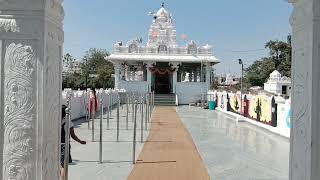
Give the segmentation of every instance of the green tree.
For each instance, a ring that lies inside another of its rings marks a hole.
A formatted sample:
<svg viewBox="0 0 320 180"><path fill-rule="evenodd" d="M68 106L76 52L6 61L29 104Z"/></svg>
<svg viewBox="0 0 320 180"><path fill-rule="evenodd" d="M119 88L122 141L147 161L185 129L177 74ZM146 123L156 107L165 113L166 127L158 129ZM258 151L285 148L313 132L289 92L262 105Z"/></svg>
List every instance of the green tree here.
<svg viewBox="0 0 320 180"><path fill-rule="evenodd" d="M292 57L291 52L292 54L291 41L291 36L288 36L288 38L287 42L275 40L276 41L270 41L266 43L265 47L269 49L269 57L265 57L260 59L256 61L251 65L247 68L245 70L245 78L247 83L251 86L263 86L269 77L270 73L271 73L275 70L277 70L283 75L289 77L291 76L291 61Z"/></svg>
<svg viewBox="0 0 320 180"><path fill-rule="evenodd" d="M74 69L74 64L76 60L73 56L68 53L64 55L63 58L63 65L66 69L67 67L67 70L72 72Z"/></svg>
<svg viewBox="0 0 320 180"><path fill-rule="evenodd" d="M283 75L290 77L291 75L291 65L292 53L291 40L291 36L288 36L287 38L287 42L276 40L274 41L272 40L266 43L265 48L268 48L270 57L274 62L274 68L280 72Z"/></svg>
<svg viewBox="0 0 320 180"><path fill-rule="evenodd" d="M246 69L245 79L251 87L252 86L263 86L266 81L269 77L270 73L272 73L274 70L274 62L272 59L268 58L263 58L262 60L256 61L250 66Z"/></svg>
<svg viewBox="0 0 320 180"><path fill-rule="evenodd" d="M94 48L87 51L84 57L82 58L81 63L80 72L74 71L72 64L76 61L70 54L66 54L63 59L63 63L64 63L66 67L70 67L68 71L63 74L63 88L81 89L85 89L86 87L93 88L114 88L114 81L112 75L114 72L112 63L105 60L105 57L109 55L107 51L103 49L96 49Z"/></svg>
<svg viewBox="0 0 320 180"><path fill-rule="evenodd" d="M71 88L75 87L74 66L74 64L76 60L73 56L68 53L64 55L62 60L63 62L63 66L62 83L62 87L65 88Z"/></svg>
<svg viewBox="0 0 320 180"><path fill-rule="evenodd" d="M84 79L87 77L88 87L99 88L110 88L114 87L114 82L112 76L114 72L113 65L112 63L105 60L105 57L109 55L109 54L106 50L102 49L97 49L93 48L86 52L86 54L82 60L82 70L85 78ZM93 74L98 76L96 77L91 77L89 76ZM84 84L85 84L86 80L85 79Z"/></svg>

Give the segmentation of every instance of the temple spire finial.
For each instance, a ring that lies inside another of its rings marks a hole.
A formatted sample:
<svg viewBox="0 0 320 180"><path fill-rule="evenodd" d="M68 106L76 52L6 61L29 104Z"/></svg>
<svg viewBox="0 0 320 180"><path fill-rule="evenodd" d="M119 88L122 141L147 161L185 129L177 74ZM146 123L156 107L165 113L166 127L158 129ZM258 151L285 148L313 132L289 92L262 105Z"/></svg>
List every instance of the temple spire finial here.
<svg viewBox="0 0 320 180"><path fill-rule="evenodd" d="M162 2L162 8L164 8L165 4L166 3Z"/></svg>

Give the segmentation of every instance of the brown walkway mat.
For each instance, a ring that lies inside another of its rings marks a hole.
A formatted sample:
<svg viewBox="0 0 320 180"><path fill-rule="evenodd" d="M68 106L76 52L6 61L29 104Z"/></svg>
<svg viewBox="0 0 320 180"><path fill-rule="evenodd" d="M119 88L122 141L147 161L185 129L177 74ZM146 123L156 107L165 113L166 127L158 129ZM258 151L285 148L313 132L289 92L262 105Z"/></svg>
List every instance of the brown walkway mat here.
<svg viewBox="0 0 320 180"><path fill-rule="evenodd" d="M156 107L153 116L150 135L149 133L148 141L145 145L138 159L137 163L128 178L128 180L209 180L210 178L206 168L189 133L182 123L174 107Z"/></svg>

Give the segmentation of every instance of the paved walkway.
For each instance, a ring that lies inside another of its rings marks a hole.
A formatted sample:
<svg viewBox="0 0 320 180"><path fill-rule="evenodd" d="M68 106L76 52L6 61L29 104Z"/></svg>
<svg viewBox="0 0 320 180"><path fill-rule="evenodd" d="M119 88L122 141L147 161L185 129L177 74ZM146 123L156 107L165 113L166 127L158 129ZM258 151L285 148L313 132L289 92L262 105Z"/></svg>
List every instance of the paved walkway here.
<svg viewBox="0 0 320 180"><path fill-rule="evenodd" d="M210 178L206 168L189 133L181 121L174 107L156 107L153 115L153 119L149 136L148 141L145 145L138 159L138 161L128 178L130 180L197 180L209 180Z"/></svg>
<svg viewBox="0 0 320 180"><path fill-rule="evenodd" d="M91 126L89 130L84 118L75 122L75 131L79 138L87 141L87 145L82 145L71 140L71 151L74 163L70 165L69 178L71 180L126 180L133 167L132 160L132 153L133 127L131 105L130 108L128 130L126 128L126 105L120 108L120 125L119 142L116 142L116 126L116 110L113 110L111 119L110 120L110 129L107 131L107 120L103 118L103 164L98 163L99 157L99 119L96 119L95 124L95 142L91 142L92 136ZM140 110L137 116L138 127L137 128L137 142L136 157L139 154L144 144L140 142L141 132L140 124L141 120ZM144 131L144 141L147 137L149 131ZM105 114L104 118L106 118Z"/></svg>
<svg viewBox="0 0 320 180"><path fill-rule="evenodd" d="M184 124L188 129L205 163L210 175L213 179L224 180L288 180L289 168L289 140L246 122L236 122L234 117L218 111L205 110L197 107L179 106L177 109L180 117Z"/></svg>

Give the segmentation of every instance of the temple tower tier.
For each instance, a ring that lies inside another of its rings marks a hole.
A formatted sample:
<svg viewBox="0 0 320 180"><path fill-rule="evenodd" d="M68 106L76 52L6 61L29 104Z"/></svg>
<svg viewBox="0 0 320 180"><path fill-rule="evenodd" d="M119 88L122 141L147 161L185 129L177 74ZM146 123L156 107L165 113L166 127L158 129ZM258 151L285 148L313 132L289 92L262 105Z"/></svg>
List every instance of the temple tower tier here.
<svg viewBox="0 0 320 180"><path fill-rule="evenodd" d="M121 42L115 44L113 53L105 59L114 63L115 71L115 88L142 93L153 91L157 94L177 94L180 104L187 104L201 100L211 86L213 65L219 63L219 60L213 56L212 47L211 45L198 46L195 41L191 41L184 46L179 46L176 39L177 35L173 22L173 18L169 11L163 5L158 11L150 13L153 19L148 34L149 39L147 43L144 47L140 39L135 39L130 41L125 45ZM125 68L125 72L120 70ZM131 72L134 74L127 74Z"/></svg>

